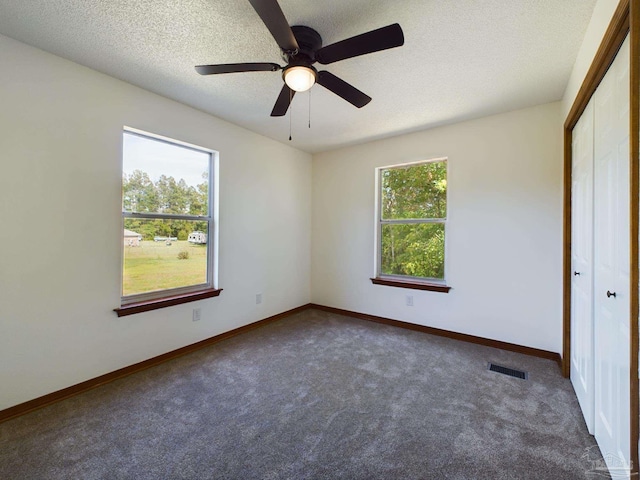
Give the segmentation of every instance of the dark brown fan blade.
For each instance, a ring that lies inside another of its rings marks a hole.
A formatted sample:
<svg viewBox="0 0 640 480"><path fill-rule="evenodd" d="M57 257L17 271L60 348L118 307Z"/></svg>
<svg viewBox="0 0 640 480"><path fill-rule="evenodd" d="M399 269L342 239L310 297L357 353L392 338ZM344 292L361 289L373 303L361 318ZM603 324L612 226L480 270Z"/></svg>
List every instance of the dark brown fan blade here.
<svg viewBox="0 0 640 480"><path fill-rule="evenodd" d="M281 49L288 51L298 50L299 46L286 18L283 13L277 1L278 0L249 0L254 9L258 14L270 32Z"/></svg>
<svg viewBox="0 0 640 480"><path fill-rule="evenodd" d="M371 101L371 97L368 96L343 80L327 71L319 71L317 77L317 83L321 85L350 103L359 108L361 108Z"/></svg>
<svg viewBox="0 0 640 480"><path fill-rule="evenodd" d="M246 72L267 71L276 71L281 68L278 64L272 63L236 63L234 64L227 64L205 65L196 66L195 68L198 73L202 75Z"/></svg>
<svg viewBox="0 0 640 480"><path fill-rule="evenodd" d="M296 92L290 88L285 84L282 89L278 97L271 113L271 116L276 117L285 115Z"/></svg>
<svg viewBox="0 0 640 480"><path fill-rule="evenodd" d="M400 25L397 23L356 36L347 39L324 47L316 52L316 60L322 64L328 64L342 60L387 49L400 46L404 44L404 36Z"/></svg>

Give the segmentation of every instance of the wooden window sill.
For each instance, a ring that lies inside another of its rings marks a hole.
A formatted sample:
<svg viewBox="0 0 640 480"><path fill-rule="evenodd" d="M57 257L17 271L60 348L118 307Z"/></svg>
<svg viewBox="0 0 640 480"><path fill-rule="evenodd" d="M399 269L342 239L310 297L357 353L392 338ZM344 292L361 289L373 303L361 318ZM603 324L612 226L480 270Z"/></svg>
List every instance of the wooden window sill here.
<svg viewBox="0 0 640 480"><path fill-rule="evenodd" d="M118 316L120 317L134 314L168 307L195 301L219 296L223 289L208 289L195 292L139 302L124 305L119 308L114 309Z"/></svg>
<svg viewBox="0 0 640 480"><path fill-rule="evenodd" d="M371 278L372 283L378 285L382 285L402 288L423 290L444 293L448 293L451 287L443 284L429 282L417 280L392 279L376 277L377 278Z"/></svg>

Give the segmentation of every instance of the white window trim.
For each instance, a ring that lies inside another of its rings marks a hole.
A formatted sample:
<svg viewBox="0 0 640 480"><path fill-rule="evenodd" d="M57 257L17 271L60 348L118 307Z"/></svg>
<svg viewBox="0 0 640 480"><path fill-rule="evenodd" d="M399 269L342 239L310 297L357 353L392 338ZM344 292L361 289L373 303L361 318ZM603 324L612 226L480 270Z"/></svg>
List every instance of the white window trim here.
<svg viewBox="0 0 640 480"><path fill-rule="evenodd" d="M218 282L218 241L219 237L218 220L219 215L218 198L219 187L218 176L219 153L217 151L131 127L123 126L121 137L122 162L124 159L124 148L123 139L124 133L128 133L205 153L210 156L209 167L208 216L198 216L150 213L138 213L121 211L121 232L124 228L124 222L126 218L152 219L174 219L206 221L208 225L207 240L207 281L201 284L130 295L121 295L121 305L124 306L162 299L182 295L194 294L209 289L215 289ZM123 292L125 244L120 240L121 247L120 292ZM122 203L122 193L120 199Z"/></svg>
<svg viewBox="0 0 640 480"><path fill-rule="evenodd" d="M447 275L448 243L447 226L450 217L449 200L449 161L448 157L435 157L428 159L420 160L378 167L375 170L375 183L376 195L375 207L374 264L374 274L375 278L401 282L425 282L443 286L447 285ZM381 176L383 170L402 168L428 163L434 163L437 162L445 162L447 171L447 187L446 198L447 206L446 217L443 219L416 219L394 220L382 220L382 200L381 187L382 183ZM442 223L445 229L444 278L417 277L405 275L398 275L384 274L381 272L382 264L382 224L398 224L417 223Z"/></svg>

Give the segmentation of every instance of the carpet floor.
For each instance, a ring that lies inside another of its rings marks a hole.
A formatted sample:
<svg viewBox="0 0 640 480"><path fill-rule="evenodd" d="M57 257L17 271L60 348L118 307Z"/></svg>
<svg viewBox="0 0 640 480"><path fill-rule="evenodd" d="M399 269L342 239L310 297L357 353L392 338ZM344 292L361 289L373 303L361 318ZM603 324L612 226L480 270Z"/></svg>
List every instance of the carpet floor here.
<svg viewBox="0 0 640 480"><path fill-rule="evenodd" d="M193 353L0 424L0 479L145 479L508 479L563 480L608 477L594 438L588 434L572 386L552 361L313 310L307 310ZM487 370L487 361L529 372L527 381Z"/></svg>

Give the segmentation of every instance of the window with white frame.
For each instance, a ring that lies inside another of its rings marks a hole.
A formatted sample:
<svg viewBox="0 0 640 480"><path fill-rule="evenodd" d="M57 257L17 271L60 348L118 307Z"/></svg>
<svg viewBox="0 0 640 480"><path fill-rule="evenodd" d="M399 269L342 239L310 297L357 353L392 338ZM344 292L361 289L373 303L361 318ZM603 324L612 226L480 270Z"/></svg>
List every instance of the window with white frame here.
<svg viewBox="0 0 640 480"><path fill-rule="evenodd" d="M444 282L445 276L445 235L447 215L447 158L440 158L431 160L413 163L380 168L378 170L377 273L379 278Z"/></svg>
<svg viewBox="0 0 640 480"><path fill-rule="evenodd" d="M123 233L122 305L148 301L212 289L214 282L213 248L214 234L213 184L216 152L162 137L126 128L123 134L123 178L122 201Z"/></svg>

